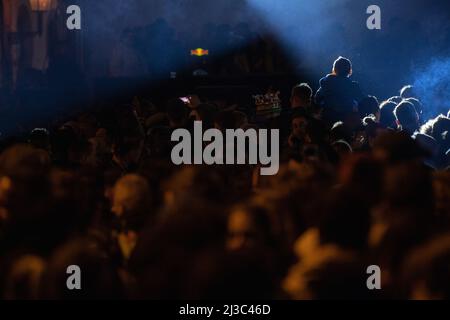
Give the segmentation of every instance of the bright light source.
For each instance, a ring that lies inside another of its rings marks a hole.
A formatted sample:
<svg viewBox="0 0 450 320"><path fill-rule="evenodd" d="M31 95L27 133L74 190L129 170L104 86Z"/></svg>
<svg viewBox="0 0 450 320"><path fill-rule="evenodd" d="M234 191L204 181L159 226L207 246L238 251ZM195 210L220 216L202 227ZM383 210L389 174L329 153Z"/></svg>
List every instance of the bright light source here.
<svg viewBox="0 0 450 320"><path fill-rule="evenodd" d="M194 55L200 57L204 56L209 55L209 50L207 50L202 48L199 48L191 50L191 55Z"/></svg>
<svg viewBox="0 0 450 320"><path fill-rule="evenodd" d="M29 1L32 11L49 11L56 8L57 6L57 0L29 0Z"/></svg>

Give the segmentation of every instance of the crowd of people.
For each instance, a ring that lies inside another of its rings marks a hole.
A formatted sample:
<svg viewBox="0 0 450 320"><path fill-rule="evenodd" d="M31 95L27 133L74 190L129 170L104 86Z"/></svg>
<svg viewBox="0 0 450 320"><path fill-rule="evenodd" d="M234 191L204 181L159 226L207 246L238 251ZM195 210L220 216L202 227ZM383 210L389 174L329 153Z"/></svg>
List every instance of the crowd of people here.
<svg viewBox="0 0 450 320"><path fill-rule="evenodd" d="M450 114L441 114L432 119L423 119L423 109L433 107L416 94L413 86L405 86L398 95L384 101L364 93L351 78L352 66L348 59L339 57L335 62L331 73L322 79L316 94L306 82L293 87L289 106L285 106L279 116L256 122L250 115L223 101L211 101L192 94L186 102L176 97L158 108L145 98L137 98L127 106L112 107L101 112L85 112L59 126L35 129L25 136L4 138L1 145L0 164L0 296L5 299L222 299L439 299L450 298ZM190 129L194 120L202 121L203 129L280 128L281 169L276 176L260 176L257 165L173 165L171 133L176 128ZM69 290L67 286L67 268L73 265L80 266L82 290ZM381 290L369 290L367 267L375 265L381 269Z"/></svg>

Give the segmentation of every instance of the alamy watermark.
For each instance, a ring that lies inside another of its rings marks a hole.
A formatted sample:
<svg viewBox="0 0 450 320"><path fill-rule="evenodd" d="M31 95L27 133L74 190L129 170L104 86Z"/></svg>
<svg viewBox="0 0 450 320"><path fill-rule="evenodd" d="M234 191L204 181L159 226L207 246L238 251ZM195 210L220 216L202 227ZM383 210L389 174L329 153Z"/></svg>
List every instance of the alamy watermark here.
<svg viewBox="0 0 450 320"><path fill-rule="evenodd" d="M366 25L369 30L380 30L381 28L381 9L379 6L375 5L371 5L367 8L366 13L370 15L366 21Z"/></svg>
<svg viewBox="0 0 450 320"><path fill-rule="evenodd" d="M70 30L81 30L81 8L77 5L71 5L67 7L66 12L69 15L66 21L66 27Z"/></svg>
<svg viewBox="0 0 450 320"><path fill-rule="evenodd" d="M81 30L81 8L77 5L71 5L67 7L66 13L69 15L66 22L66 25L69 30ZM381 30L381 8L377 5L371 5L367 7L366 13L370 15L367 19L366 23L366 27L370 30Z"/></svg>
<svg viewBox="0 0 450 320"><path fill-rule="evenodd" d="M173 131L171 138L171 142L178 142L172 150L171 155L172 162L176 165L187 164L204 164L211 165L216 164L221 165L228 164L226 165L242 164L261 165L260 172L261 175L274 175L278 173L279 169L280 136L278 129L248 129L244 131L243 129L226 129L224 133L217 129L209 129L203 132L202 121L194 121L193 137L188 129L177 129Z"/></svg>
<svg viewBox="0 0 450 320"><path fill-rule="evenodd" d="M67 267L66 272L69 275L66 281L66 287L70 290L81 290L81 270L79 266L77 265L71 265Z"/></svg>
<svg viewBox="0 0 450 320"><path fill-rule="evenodd" d="M380 290L381 288L381 268L377 265L371 265L367 267L366 272L366 273L370 275L367 279L366 284L367 288L370 290Z"/></svg>

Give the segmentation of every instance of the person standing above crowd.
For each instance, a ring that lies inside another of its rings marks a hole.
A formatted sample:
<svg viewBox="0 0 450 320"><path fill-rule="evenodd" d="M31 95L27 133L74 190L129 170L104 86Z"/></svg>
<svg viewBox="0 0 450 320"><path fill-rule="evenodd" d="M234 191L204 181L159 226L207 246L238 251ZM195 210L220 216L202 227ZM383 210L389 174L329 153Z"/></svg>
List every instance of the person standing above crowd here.
<svg viewBox="0 0 450 320"><path fill-rule="evenodd" d="M332 72L320 80L320 87L316 93L315 98L316 103L323 108L323 114L324 118L327 122L332 123L339 121L343 121L353 113L358 111L358 102L364 97L358 83L350 79L352 72L352 65L350 60L340 56L334 62Z"/></svg>

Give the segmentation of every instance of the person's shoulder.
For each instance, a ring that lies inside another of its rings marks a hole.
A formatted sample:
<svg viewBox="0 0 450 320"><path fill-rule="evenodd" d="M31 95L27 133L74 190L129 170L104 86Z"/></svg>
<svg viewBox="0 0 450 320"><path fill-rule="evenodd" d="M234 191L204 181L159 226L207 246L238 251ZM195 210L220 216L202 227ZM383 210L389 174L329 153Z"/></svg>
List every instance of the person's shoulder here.
<svg viewBox="0 0 450 320"><path fill-rule="evenodd" d="M332 74L327 74L327 75L321 78L319 82L321 85L330 81L336 76Z"/></svg>

